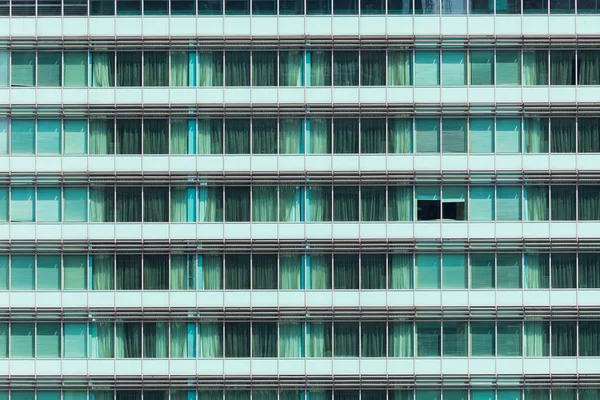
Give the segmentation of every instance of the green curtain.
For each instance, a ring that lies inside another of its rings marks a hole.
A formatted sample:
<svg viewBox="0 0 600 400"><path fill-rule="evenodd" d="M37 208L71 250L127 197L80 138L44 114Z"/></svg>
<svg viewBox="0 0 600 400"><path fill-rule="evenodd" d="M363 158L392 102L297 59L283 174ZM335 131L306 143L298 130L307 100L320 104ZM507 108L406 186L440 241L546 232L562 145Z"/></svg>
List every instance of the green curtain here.
<svg viewBox="0 0 600 400"><path fill-rule="evenodd" d="M116 126L116 154L141 154L142 146L142 120L132 120L118 119Z"/></svg>
<svg viewBox="0 0 600 400"><path fill-rule="evenodd" d="M551 355L554 357L560 357L562 356L573 357L577 355L577 325L575 321L552 321L551 328L552 343L551 344Z"/></svg>
<svg viewBox="0 0 600 400"><path fill-rule="evenodd" d="M297 290L303 288L302 281L303 260L301 255L297 255L289 254L285 255L281 254L279 260L279 289L286 290Z"/></svg>
<svg viewBox="0 0 600 400"><path fill-rule="evenodd" d="M303 53L300 51L279 51L279 86L303 86Z"/></svg>
<svg viewBox="0 0 600 400"><path fill-rule="evenodd" d="M189 75L189 53L184 51L171 51L171 67L170 71L171 75L171 86L179 87L186 86L190 86ZM192 54L195 56L195 53Z"/></svg>
<svg viewBox="0 0 600 400"><path fill-rule="evenodd" d="M198 197L199 203L198 218L199 222L219 222L223 221L223 187L211 187L201 186L198 190Z"/></svg>
<svg viewBox="0 0 600 400"><path fill-rule="evenodd" d="M334 357L359 357L359 326L358 322L334 322Z"/></svg>
<svg viewBox="0 0 600 400"><path fill-rule="evenodd" d="M277 144L277 119L254 119L252 122L252 144L253 154L277 154L278 145Z"/></svg>
<svg viewBox="0 0 600 400"><path fill-rule="evenodd" d="M589 153L591 152L600 153L600 118L578 118L578 152L583 153Z"/></svg>
<svg viewBox="0 0 600 400"><path fill-rule="evenodd" d="M600 258L597 253L578 253L578 272L579 288L600 288Z"/></svg>
<svg viewBox="0 0 600 400"><path fill-rule="evenodd" d="M545 357L549 356L549 341L550 337L549 326L548 322L536 321L525 321L525 357Z"/></svg>
<svg viewBox="0 0 600 400"><path fill-rule="evenodd" d="M245 254L228 254L225 258L225 289L242 290L249 290L251 286L250 283L250 256Z"/></svg>
<svg viewBox="0 0 600 400"><path fill-rule="evenodd" d="M225 122L225 154L250 154L250 120L246 119L227 119Z"/></svg>
<svg viewBox="0 0 600 400"><path fill-rule="evenodd" d="M250 86L250 51L225 51L225 86ZM200 56L201 57L200 62L202 69L202 52Z"/></svg>
<svg viewBox="0 0 600 400"><path fill-rule="evenodd" d="M386 153L386 122L384 118L364 118L360 120L361 128L361 153Z"/></svg>
<svg viewBox="0 0 600 400"><path fill-rule="evenodd" d="M413 257L409 254L390 254L388 262L388 289L409 289L413 288Z"/></svg>
<svg viewBox="0 0 600 400"><path fill-rule="evenodd" d="M551 392L552 394L552 399L555 400L576 400L577 398L577 389L559 388L553 388Z"/></svg>
<svg viewBox="0 0 600 400"><path fill-rule="evenodd" d="M252 86L277 86L277 51L252 51Z"/></svg>
<svg viewBox="0 0 600 400"><path fill-rule="evenodd" d="M223 357L223 326L221 323L213 322L205 322L199 324L199 352L201 358L218 358Z"/></svg>
<svg viewBox="0 0 600 400"><path fill-rule="evenodd" d="M116 222L141 222L142 218L141 202L142 198L141 187L117 187L116 192Z"/></svg>
<svg viewBox="0 0 600 400"><path fill-rule="evenodd" d="M411 186L388 186L389 194L389 200L388 205L389 213L388 217L390 221L412 221L413 190Z"/></svg>
<svg viewBox="0 0 600 400"><path fill-rule="evenodd" d="M143 150L144 154L169 154L169 121L166 119L144 119L143 124Z"/></svg>
<svg viewBox="0 0 600 400"><path fill-rule="evenodd" d="M311 186L309 192L309 206L310 218L309 220L314 222L331 221L331 207L332 203L331 196L332 192L331 187Z"/></svg>
<svg viewBox="0 0 600 400"><path fill-rule="evenodd" d="M171 201L170 222L189 222L187 216L188 212L187 208L188 194L189 189L186 187L172 187L171 192Z"/></svg>
<svg viewBox="0 0 600 400"><path fill-rule="evenodd" d="M526 197L527 221L547 221L549 217L548 186L544 185L540 186L525 185Z"/></svg>
<svg viewBox="0 0 600 400"><path fill-rule="evenodd" d="M358 254L334 254L334 289L359 289L359 258Z"/></svg>
<svg viewBox="0 0 600 400"><path fill-rule="evenodd" d="M114 120L104 120L92 119L90 122L90 136L89 138L90 154L114 154Z"/></svg>
<svg viewBox="0 0 600 400"><path fill-rule="evenodd" d="M547 153L549 148L548 147L549 142L548 137L548 118L525 118L524 121L525 149L527 153Z"/></svg>
<svg viewBox="0 0 600 400"><path fill-rule="evenodd" d="M168 187L146 187L144 190L144 222L169 222L169 191Z"/></svg>
<svg viewBox="0 0 600 400"><path fill-rule="evenodd" d="M579 50L577 55L578 57L578 85L600 85L600 53L596 50Z"/></svg>
<svg viewBox="0 0 600 400"><path fill-rule="evenodd" d="M555 253L551 255L551 288L576 288L576 256L572 253Z"/></svg>
<svg viewBox="0 0 600 400"><path fill-rule="evenodd" d="M332 150L332 142L331 119L311 119L309 122L310 126L309 147L309 154L331 154Z"/></svg>
<svg viewBox="0 0 600 400"><path fill-rule="evenodd" d="M331 322L310 322L308 329L308 345L309 349L308 353L308 357L320 358L332 356L332 327Z"/></svg>
<svg viewBox="0 0 600 400"><path fill-rule="evenodd" d="M411 85L411 67L412 51L390 50L388 53L388 86L407 86Z"/></svg>
<svg viewBox="0 0 600 400"><path fill-rule="evenodd" d="M525 256L525 278L526 288L534 289L545 288L549 288L549 258L547 253L527 253Z"/></svg>
<svg viewBox="0 0 600 400"><path fill-rule="evenodd" d="M334 189L334 221L359 221L359 191L357 187L352 187L336 186Z"/></svg>
<svg viewBox="0 0 600 400"><path fill-rule="evenodd" d="M579 357L595 357L600 356L600 321L583 321L579 321Z"/></svg>
<svg viewBox="0 0 600 400"><path fill-rule="evenodd" d="M573 221L576 217L576 187L573 185L551 185L551 219L555 221Z"/></svg>
<svg viewBox="0 0 600 400"><path fill-rule="evenodd" d="M140 255L122 254L118 254L116 257L116 290L141 290L142 283L141 278L142 268Z"/></svg>
<svg viewBox="0 0 600 400"><path fill-rule="evenodd" d="M523 85L548 85L548 50L523 50Z"/></svg>
<svg viewBox="0 0 600 400"><path fill-rule="evenodd" d="M108 187L90 187L90 204L91 222L114 222L114 188Z"/></svg>
<svg viewBox="0 0 600 400"><path fill-rule="evenodd" d="M91 340L91 358L114 358L114 349L115 345L114 340L114 324L111 322L94 322L90 324Z"/></svg>
<svg viewBox="0 0 600 400"><path fill-rule="evenodd" d="M302 352L304 339L303 324L299 322L285 322L281 321L279 324L279 357L284 358L297 358L303 356Z"/></svg>
<svg viewBox="0 0 600 400"><path fill-rule="evenodd" d="M143 356L146 358L163 358L165 359L169 357L169 326L168 322L144 322L143 327L143 336L144 352Z"/></svg>
<svg viewBox="0 0 600 400"><path fill-rule="evenodd" d="M358 64L359 56L359 51L333 51L333 71L334 86L358 86L359 82L359 62Z"/></svg>
<svg viewBox="0 0 600 400"><path fill-rule="evenodd" d="M280 119L279 124L279 154L303 154L303 119Z"/></svg>
<svg viewBox="0 0 600 400"><path fill-rule="evenodd" d="M141 347L142 342L141 333L141 323L135 322L117 322L116 327L116 358L140 358L142 354Z"/></svg>
<svg viewBox="0 0 600 400"><path fill-rule="evenodd" d="M169 256L165 254L153 254L151 255L145 255L143 261L143 284L144 290L169 290Z"/></svg>
<svg viewBox="0 0 600 400"><path fill-rule="evenodd" d="M579 185L578 190L578 206L579 220L588 220L596 221L600 220L600 186L586 185Z"/></svg>
<svg viewBox="0 0 600 400"><path fill-rule="evenodd" d="M279 222L298 222L303 221L303 192L301 187L295 186L279 186Z"/></svg>
<svg viewBox="0 0 600 400"><path fill-rule="evenodd" d="M92 64L93 86L100 87L111 87L115 85L114 73L115 53L113 52L92 52Z"/></svg>
<svg viewBox="0 0 600 400"><path fill-rule="evenodd" d="M277 254L253 254L252 259L252 289L277 289L278 285L278 271Z"/></svg>
<svg viewBox="0 0 600 400"><path fill-rule="evenodd" d="M594 400L600 398L600 389L579 389L579 400Z"/></svg>
<svg viewBox="0 0 600 400"><path fill-rule="evenodd" d="M223 86L223 51L208 51L206 52L200 52L199 55L200 86ZM234 65L228 68L227 73L235 73L237 70ZM228 77L228 83L232 78L233 77ZM227 53L229 58L231 53ZM230 56L234 58L236 56Z"/></svg>
<svg viewBox="0 0 600 400"><path fill-rule="evenodd" d="M362 187L361 192L361 221L377 221L381 222L386 220L386 187Z"/></svg>
<svg viewBox="0 0 600 400"><path fill-rule="evenodd" d="M198 144L198 154L223 154L223 120L219 119L205 119L199 121Z"/></svg>
<svg viewBox="0 0 600 400"><path fill-rule="evenodd" d="M225 357L230 358L245 358L250 357L250 322L225 322Z"/></svg>
<svg viewBox="0 0 600 400"><path fill-rule="evenodd" d="M389 153L410 153L412 150L412 120L407 118L390 118L388 121L388 149Z"/></svg>
<svg viewBox="0 0 600 400"><path fill-rule="evenodd" d="M385 86L386 82L386 70L385 65L386 55L386 51L361 51L360 57L361 59L361 86Z"/></svg>
<svg viewBox="0 0 600 400"><path fill-rule="evenodd" d="M180 254L172 254L170 262L170 286L171 290L182 290L193 289L195 288L194 281L195 276L194 272L195 266L195 257L190 255Z"/></svg>
<svg viewBox="0 0 600 400"><path fill-rule="evenodd" d="M159 86L169 86L169 53L165 51L144 51L144 86L156 87ZM122 71L118 70L119 74Z"/></svg>
<svg viewBox="0 0 600 400"><path fill-rule="evenodd" d="M262 358L267 357L277 357L277 346L278 342L277 333L277 322L252 322L252 357Z"/></svg>
<svg viewBox="0 0 600 400"><path fill-rule="evenodd" d="M110 255L102 255L96 254L92 256L92 290L114 290L114 256Z"/></svg>
<svg viewBox="0 0 600 400"><path fill-rule="evenodd" d="M221 390L199 390L198 393L198 399L201 400L223 400L223 391Z"/></svg>
<svg viewBox="0 0 600 400"><path fill-rule="evenodd" d="M328 255L310 255L310 289L317 290L326 290L332 288L332 274L331 257Z"/></svg>
<svg viewBox="0 0 600 400"><path fill-rule="evenodd" d="M361 289L386 289L386 258L385 254L363 254L361 257Z"/></svg>
<svg viewBox="0 0 600 400"><path fill-rule="evenodd" d="M575 85L575 50L550 50L550 85Z"/></svg>
<svg viewBox="0 0 600 400"><path fill-rule="evenodd" d="M331 81L332 71L332 55L331 51L320 51L312 50L310 53L310 86L331 86L332 80Z"/></svg>
<svg viewBox="0 0 600 400"><path fill-rule="evenodd" d="M250 187L225 187L225 221L230 222L243 222L250 221Z"/></svg>
<svg viewBox="0 0 600 400"><path fill-rule="evenodd" d="M117 86L124 87L137 87L141 86L142 66L142 51L117 51Z"/></svg>
<svg viewBox="0 0 600 400"><path fill-rule="evenodd" d="M551 153L576 153L576 118L551 118L551 131L550 133Z"/></svg>
<svg viewBox="0 0 600 400"><path fill-rule="evenodd" d="M336 154L354 154L358 153L359 147L359 120L353 118L351 119L334 119L333 128L333 152Z"/></svg>
<svg viewBox="0 0 600 400"><path fill-rule="evenodd" d="M361 325L361 357L386 357L386 322L381 322L363 321Z"/></svg>

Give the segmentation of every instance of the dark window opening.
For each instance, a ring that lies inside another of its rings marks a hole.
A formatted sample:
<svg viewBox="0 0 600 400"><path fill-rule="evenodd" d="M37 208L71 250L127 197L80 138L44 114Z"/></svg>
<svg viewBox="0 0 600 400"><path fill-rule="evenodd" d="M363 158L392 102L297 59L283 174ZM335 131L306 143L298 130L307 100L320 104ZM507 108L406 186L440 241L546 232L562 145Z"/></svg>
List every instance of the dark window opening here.
<svg viewBox="0 0 600 400"><path fill-rule="evenodd" d="M438 200L418 200L417 205L418 212L417 213L417 219L422 221L433 220L439 220L441 216L440 201Z"/></svg>

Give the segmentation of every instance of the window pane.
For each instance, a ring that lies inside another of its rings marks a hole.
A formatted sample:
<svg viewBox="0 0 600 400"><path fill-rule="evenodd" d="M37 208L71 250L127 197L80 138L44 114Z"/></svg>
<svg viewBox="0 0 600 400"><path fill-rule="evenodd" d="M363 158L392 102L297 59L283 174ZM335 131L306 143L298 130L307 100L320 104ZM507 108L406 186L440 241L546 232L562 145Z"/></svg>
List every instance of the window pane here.
<svg viewBox="0 0 600 400"><path fill-rule="evenodd" d="M38 86L43 87L60 87L62 83L61 79L62 67L62 53L58 52L38 52Z"/></svg>
<svg viewBox="0 0 600 400"><path fill-rule="evenodd" d="M354 322L334 322L334 357L359 357L359 324Z"/></svg>
<svg viewBox="0 0 600 400"><path fill-rule="evenodd" d="M11 127L11 152L15 154L35 154L35 122L32 120L12 120Z"/></svg>
<svg viewBox="0 0 600 400"><path fill-rule="evenodd" d="M465 153L467 149L467 138L466 119L452 119L444 118L442 122L442 151L449 153Z"/></svg>
<svg viewBox="0 0 600 400"><path fill-rule="evenodd" d="M500 153L516 153L521 152L521 119L498 119L496 122L496 151Z"/></svg>
<svg viewBox="0 0 600 400"><path fill-rule="evenodd" d="M444 254L442 259L443 263L443 283L444 289L462 289L467 287L467 280L466 257L462 254Z"/></svg>
<svg viewBox="0 0 600 400"><path fill-rule="evenodd" d="M61 256L45 255L38 255L37 260L37 290L61 290Z"/></svg>
<svg viewBox="0 0 600 400"><path fill-rule="evenodd" d="M471 261L471 289L491 289L495 287L495 259L494 255L480 254L472 254L470 259Z"/></svg>
<svg viewBox="0 0 600 400"><path fill-rule="evenodd" d="M66 120L64 123L64 154L87 154L87 121L83 120Z"/></svg>
<svg viewBox="0 0 600 400"><path fill-rule="evenodd" d="M127 16L136 15L141 15L141 0L117 0L117 15L129 15Z"/></svg>
<svg viewBox="0 0 600 400"><path fill-rule="evenodd" d="M494 85L494 55L492 51L471 51L470 55L471 59L471 85Z"/></svg>
<svg viewBox="0 0 600 400"><path fill-rule="evenodd" d="M575 51L567 50L550 50L550 85L575 85ZM583 77L585 75L579 75ZM587 80L583 81L587 83Z"/></svg>
<svg viewBox="0 0 600 400"><path fill-rule="evenodd" d="M142 66L142 51L117 51L117 86L126 87L137 87L141 86ZM128 3L130 1L120 1L116 4Z"/></svg>
<svg viewBox="0 0 600 400"><path fill-rule="evenodd" d="M440 153L440 122L436 119L417 119L415 122L417 153Z"/></svg>
<svg viewBox="0 0 600 400"><path fill-rule="evenodd" d="M439 323L420 322L416 323L417 357L439 357L441 354L441 328Z"/></svg>
<svg viewBox="0 0 600 400"><path fill-rule="evenodd" d="M240 290L249 290L251 287L250 278L251 280L250 271L250 256L245 254L230 254L225 257L225 289Z"/></svg>
<svg viewBox="0 0 600 400"><path fill-rule="evenodd" d="M34 358L34 323L12 323L11 325L11 348L10 353L11 357L20 358Z"/></svg>
<svg viewBox="0 0 600 400"><path fill-rule="evenodd" d="M440 267L440 255L429 255L421 254L416 256L416 267L417 289L440 289Z"/></svg>
<svg viewBox="0 0 600 400"><path fill-rule="evenodd" d="M576 149L576 118L551 118L550 133L551 152L556 153L575 153Z"/></svg>
<svg viewBox="0 0 600 400"><path fill-rule="evenodd" d="M35 85L35 52L12 52L12 86L21 86L30 87Z"/></svg>
<svg viewBox="0 0 600 400"><path fill-rule="evenodd" d="M443 327L443 342L444 344L443 355L453 357L463 357L468 356L468 326L466 322L444 322Z"/></svg>
<svg viewBox="0 0 600 400"><path fill-rule="evenodd" d="M144 0L144 15L168 15L168 0Z"/></svg>
<svg viewBox="0 0 600 400"><path fill-rule="evenodd" d="M498 321L497 331L498 339L497 348L498 356L507 356L516 357L522 355L522 351L521 347L522 341L522 325L518 322L502 322Z"/></svg>
<svg viewBox="0 0 600 400"><path fill-rule="evenodd" d="M63 255L64 279L64 290L85 290L87 286L87 256L83 255Z"/></svg>
<svg viewBox="0 0 600 400"><path fill-rule="evenodd" d="M359 147L359 119L334 119L333 128L333 152L336 154L354 154L358 153Z"/></svg>
<svg viewBox="0 0 600 400"><path fill-rule="evenodd" d="M146 51L144 54L144 86L169 86L169 53L165 51L156 52L152 51Z"/></svg>
<svg viewBox="0 0 600 400"><path fill-rule="evenodd" d="M499 289L520 288L521 286L521 281L522 259L520 254L503 254L501 253L497 255L497 285Z"/></svg>
<svg viewBox="0 0 600 400"><path fill-rule="evenodd" d="M109 87L114 86L115 82L114 74L115 64L115 52L92 52L92 86L99 87Z"/></svg>
<svg viewBox="0 0 600 400"><path fill-rule="evenodd" d="M544 50L523 50L523 85L548 85L548 51Z"/></svg>
<svg viewBox="0 0 600 400"><path fill-rule="evenodd" d="M85 323L64 323L64 358L85 358L87 353L87 329ZM76 398L67 395L69 394L75 394L72 392L65 392L64 394L65 400L79 400ZM83 392L84 396L82 400L86 400L85 393Z"/></svg>
<svg viewBox="0 0 600 400"><path fill-rule="evenodd" d="M442 51L442 73L443 79L442 84L445 86L462 86L466 85L466 52L462 51Z"/></svg>
<svg viewBox="0 0 600 400"><path fill-rule="evenodd" d="M415 86L436 86L440 84L439 75L439 52L435 51L416 51L415 70Z"/></svg>
<svg viewBox="0 0 600 400"><path fill-rule="evenodd" d="M384 86L386 82L386 71L385 66L386 56L385 51L361 51L360 55L361 59L361 86Z"/></svg>
<svg viewBox="0 0 600 400"><path fill-rule="evenodd" d="M514 51L497 51L496 56L496 66L497 68L496 85L521 85L521 56L520 51Z"/></svg>
<svg viewBox="0 0 600 400"><path fill-rule="evenodd" d="M359 259L358 254L334 254L334 289L359 289Z"/></svg>
<svg viewBox="0 0 600 400"><path fill-rule="evenodd" d="M359 51L333 51L334 65L334 71L333 75L334 79L334 86L358 86L359 82L358 76L359 64L358 66L359 55Z"/></svg>
<svg viewBox="0 0 600 400"><path fill-rule="evenodd" d="M497 189L496 197L497 219L499 221L516 221L521 220L521 187L499 186Z"/></svg>
<svg viewBox="0 0 600 400"><path fill-rule="evenodd" d="M61 135L62 125L60 120L38 120L37 131L37 154L61 154Z"/></svg>
<svg viewBox="0 0 600 400"><path fill-rule="evenodd" d="M14 188L11 192L11 200L10 209L12 222L32 222L35 220L34 203L35 194L33 188Z"/></svg>
<svg viewBox="0 0 600 400"><path fill-rule="evenodd" d="M471 356L495 356L495 324L492 322L471 322Z"/></svg>
<svg viewBox="0 0 600 400"><path fill-rule="evenodd" d="M61 336L61 323L37 323L37 358L59 358L61 354L60 348Z"/></svg>

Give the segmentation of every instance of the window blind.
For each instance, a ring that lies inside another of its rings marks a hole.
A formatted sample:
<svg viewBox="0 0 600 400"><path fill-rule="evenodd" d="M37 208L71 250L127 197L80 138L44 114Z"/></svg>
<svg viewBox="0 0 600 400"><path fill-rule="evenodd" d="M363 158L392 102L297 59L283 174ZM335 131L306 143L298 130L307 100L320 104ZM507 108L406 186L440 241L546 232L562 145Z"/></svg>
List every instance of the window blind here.
<svg viewBox="0 0 600 400"><path fill-rule="evenodd" d="M68 120L64 122L64 154L87 154L87 122L84 120Z"/></svg>
<svg viewBox="0 0 600 400"><path fill-rule="evenodd" d="M422 254L417 256L416 262L417 288L420 289L440 289L440 254Z"/></svg>
<svg viewBox="0 0 600 400"><path fill-rule="evenodd" d="M35 214L34 211L34 200L35 196L33 188L13 188L11 192L11 201L10 205L11 221L14 222L33 222Z"/></svg>
<svg viewBox="0 0 600 400"><path fill-rule="evenodd" d="M445 86L462 86L466 85L466 53L463 51L442 51L442 84Z"/></svg>
<svg viewBox="0 0 600 400"><path fill-rule="evenodd" d="M520 51L510 50L496 51L496 66L497 70L496 75L496 81L497 85L521 85L521 60Z"/></svg>
<svg viewBox="0 0 600 400"><path fill-rule="evenodd" d="M495 394L493 390L474 390L472 391L471 392L471 400L496 400L495 398Z"/></svg>
<svg viewBox="0 0 600 400"><path fill-rule="evenodd" d="M417 186L416 189L416 196L417 200L440 200L440 190L439 186Z"/></svg>
<svg viewBox="0 0 600 400"><path fill-rule="evenodd" d="M498 322L497 329L498 342L497 347L498 356L522 356L522 350L521 346L522 340L521 334L522 330L521 324L517 322Z"/></svg>
<svg viewBox="0 0 600 400"><path fill-rule="evenodd" d="M0 187L0 221L8 221L9 206L8 193L8 188L3 187L5 188Z"/></svg>
<svg viewBox="0 0 600 400"><path fill-rule="evenodd" d="M61 327L60 323L37 323L37 351L36 358L60 358L60 340L61 336L60 333Z"/></svg>
<svg viewBox="0 0 600 400"><path fill-rule="evenodd" d="M30 87L35 85L35 52L12 52L12 86L21 86Z"/></svg>
<svg viewBox="0 0 600 400"><path fill-rule="evenodd" d="M493 77L494 72L493 69L493 64L494 58L493 51L473 51L470 53L471 59L471 85L493 85L494 82Z"/></svg>
<svg viewBox="0 0 600 400"><path fill-rule="evenodd" d="M442 122L442 152L459 153L465 153L467 149L466 119L444 119Z"/></svg>
<svg viewBox="0 0 600 400"><path fill-rule="evenodd" d="M32 120L12 120L11 127L11 152L17 154L34 154L35 150L35 122Z"/></svg>
<svg viewBox="0 0 600 400"><path fill-rule="evenodd" d="M494 187L490 186L489 187L481 186L471 186L469 191L470 199L470 220L475 221L494 221Z"/></svg>
<svg viewBox="0 0 600 400"><path fill-rule="evenodd" d="M0 290L7 290L8 288L8 282L9 272L8 274L9 267L8 256L6 255L1 255L0 258Z"/></svg>
<svg viewBox="0 0 600 400"><path fill-rule="evenodd" d="M443 285L445 289L461 289L467 287L467 280L465 256L464 254L444 254L442 259Z"/></svg>
<svg viewBox="0 0 600 400"><path fill-rule="evenodd" d="M87 400L87 395L86 391L78 391L68 390L63 392L63 399L66 400Z"/></svg>
<svg viewBox="0 0 600 400"><path fill-rule="evenodd" d="M466 202L466 196L467 188L464 186L444 186L442 196L442 202Z"/></svg>
<svg viewBox="0 0 600 400"><path fill-rule="evenodd" d="M521 254L501 254L503 253L497 255L497 288L521 288L521 277L522 263Z"/></svg>
<svg viewBox="0 0 600 400"><path fill-rule="evenodd" d="M500 153L510 153L508 152L516 153L521 152L521 123L520 119L512 118L510 119L498 119L496 122L496 151Z"/></svg>
<svg viewBox="0 0 600 400"><path fill-rule="evenodd" d="M87 332L85 323L64 323L64 358L85 358L87 346L86 347ZM65 400L66 400L66 392L65 394Z"/></svg>
<svg viewBox="0 0 600 400"><path fill-rule="evenodd" d="M83 87L87 86L88 78L87 68L88 62L88 56L86 52L64 52L64 87Z"/></svg>
<svg viewBox="0 0 600 400"><path fill-rule="evenodd" d="M61 64L62 54L59 52L38 52L38 86L43 87L61 87Z"/></svg>
<svg viewBox="0 0 600 400"><path fill-rule="evenodd" d="M11 290L34 290L34 255L23 255L21 256L11 256Z"/></svg>
<svg viewBox="0 0 600 400"><path fill-rule="evenodd" d="M0 119L0 154L7 154L8 152L8 119Z"/></svg>
<svg viewBox="0 0 600 400"><path fill-rule="evenodd" d="M433 357L440 357L441 333L441 327L439 323L417 323L416 330L417 352L416 356L421 357Z"/></svg>
<svg viewBox="0 0 600 400"><path fill-rule="evenodd" d="M64 280L64 290L86 290L86 284L87 257L83 255L64 255L63 258Z"/></svg>
<svg viewBox="0 0 600 400"><path fill-rule="evenodd" d="M27 390L25 391L12 391L11 394L11 400L35 400L35 391L31 390Z"/></svg>
<svg viewBox="0 0 600 400"><path fill-rule="evenodd" d="M497 396L497 400L520 400L522 399L521 392L518 390L498 390Z"/></svg>
<svg viewBox="0 0 600 400"><path fill-rule="evenodd" d="M34 323L12 323L11 325L11 349L10 353L11 357L20 358L34 358Z"/></svg>
<svg viewBox="0 0 600 400"><path fill-rule="evenodd" d="M37 201L37 221L46 222L58 222L61 218L61 192L60 188L38 188Z"/></svg>
<svg viewBox="0 0 600 400"><path fill-rule="evenodd" d="M61 398L61 392L58 390L38 390L37 393L37 399L35 400L60 400Z"/></svg>
<svg viewBox="0 0 600 400"><path fill-rule="evenodd" d="M493 322L471 322L471 356L495 356L495 327Z"/></svg>
<svg viewBox="0 0 600 400"><path fill-rule="evenodd" d="M61 154L61 120L39 120L37 127L37 153L42 154Z"/></svg>
<svg viewBox="0 0 600 400"><path fill-rule="evenodd" d="M60 290L61 286L61 258L57 255L38 255L37 260L37 290Z"/></svg>
<svg viewBox="0 0 600 400"><path fill-rule="evenodd" d="M9 54L11 54L7 51L0 51L0 86L4 86L4 87L8 86L9 78Z"/></svg>
<svg viewBox="0 0 600 400"><path fill-rule="evenodd" d="M490 153L494 152L494 120L490 117L485 119L470 119L470 153Z"/></svg>
<svg viewBox="0 0 600 400"><path fill-rule="evenodd" d="M0 323L0 358L7 358L8 356L8 323Z"/></svg>
<svg viewBox="0 0 600 400"><path fill-rule="evenodd" d="M64 188L64 199L65 203L64 208L65 213L64 218L65 221L76 222L83 222L87 221L87 188Z"/></svg>
<svg viewBox="0 0 600 400"><path fill-rule="evenodd" d="M417 119L415 123L417 148L417 153L439 153L440 149L440 134L439 136L440 127L439 120L435 119Z"/></svg>
<svg viewBox="0 0 600 400"><path fill-rule="evenodd" d="M512 186L497 186L496 212L497 220L500 221L517 221L521 220L521 186L514 187Z"/></svg>
<svg viewBox="0 0 600 400"><path fill-rule="evenodd" d="M439 73L439 51L416 51L415 66L415 86L436 86L440 84Z"/></svg>
<svg viewBox="0 0 600 400"><path fill-rule="evenodd" d="M476 289L491 289L495 287L495 277L494 268L495 260L494 255L484 254L471 254L471 288Z"/></svg>

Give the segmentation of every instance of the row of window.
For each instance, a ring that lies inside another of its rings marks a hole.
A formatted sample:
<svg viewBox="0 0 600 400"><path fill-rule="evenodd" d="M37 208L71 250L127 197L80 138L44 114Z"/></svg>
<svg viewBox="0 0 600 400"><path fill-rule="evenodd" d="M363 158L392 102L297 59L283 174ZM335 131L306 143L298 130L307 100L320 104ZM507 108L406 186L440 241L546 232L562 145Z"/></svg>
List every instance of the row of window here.
<svg viewBox="0 0 600 400"><path fill-rule="evenodd" d="M600 288L600 255L592 253L492 253L466 253L368 254L281 254L201 254L197 255L133 254L95 254L89 257L85 255L0 255L0 290L96 290L333 290L353 290L468 289L575 289Z"/></svg>
<svg viewBox="0 0 600 400"><path fill-rule="evenodd" d="M94 51L90 52L32 51L0 52L0 86L27 87L115 87L172 87L193 86L210 87L341 86L471 86L570 85L600 85L600 51L583 49L545 50L522 49L516 50L336 50L251 50L181 51Z"/></svg>
<svg viewBox="0 0 600 400"><path fill-rule="evenodd" d="M0 221L21 222L248 222L320 222L448 221L600 221L600 185L518 185L424 186L366 186L317 185L303 186L184 186L90 187L36 187L13 186L9 189L0 186Z"/></svg>
<svg viewBox="0 0 600 400"><path fill-rule="evenodd" d="M195 15L271 15L352 15L442 14L549 14L574 14L596 14L600 12L600 6L592 0L468 0L444 0L438 1L414 0L332 0L324 1L318 0L232 0L158 0L89 0L37 0L5 0L0 6L0 16L87 16L105 16L116 15L120 16Z"/></svg>
<svg viewBox="0 0 600 400"><path fill-rule="evenodd" d="M313 322L253 321L220 322L212 321L188 322L94 322L87 324L83 322L22 322L0 323L0 357L23 358L212 358L251 358L399 357L600 357L600 321L569 320L551 321L532 320L520 321L467 321L463 320L411 321L323 321Z"/></svg>
<svg viewBox="0 0 600 400"><path fill-rule="evenodd" d="M561 386L551 389L535 386L535 388L516 389L503 388L497 389L482 387L475 388L470 390L457 388L445 389L392 389L365 388L361 390L348 388L331 390L322 388L310 389L283 388L279 390L273 389L239 389L235 387L228 388L224 391L215 389L209 390L188 391L184 390L161 390L149 389L144 391L131 389L103 390L90 391L88 395L85 391L63 391L62 400L202 400L336 400L494 400L595 400L600 398L600 389L577 389ZM10 400L61 400L61 391L25 390L12 390L10 394ZM9 400L9 392L0 392L0 399Z"/></svg>
<svg viewBox="0 0 600 400"><path fill-rule="evenodd" d="M93 119L89 120L31 119L0 119L0 154L27 155L88 154L332 154L476 153L600 153L600 118L572 117L560 117L494 118L490 116L474 118L324 118L186 119Z"/></svg>

